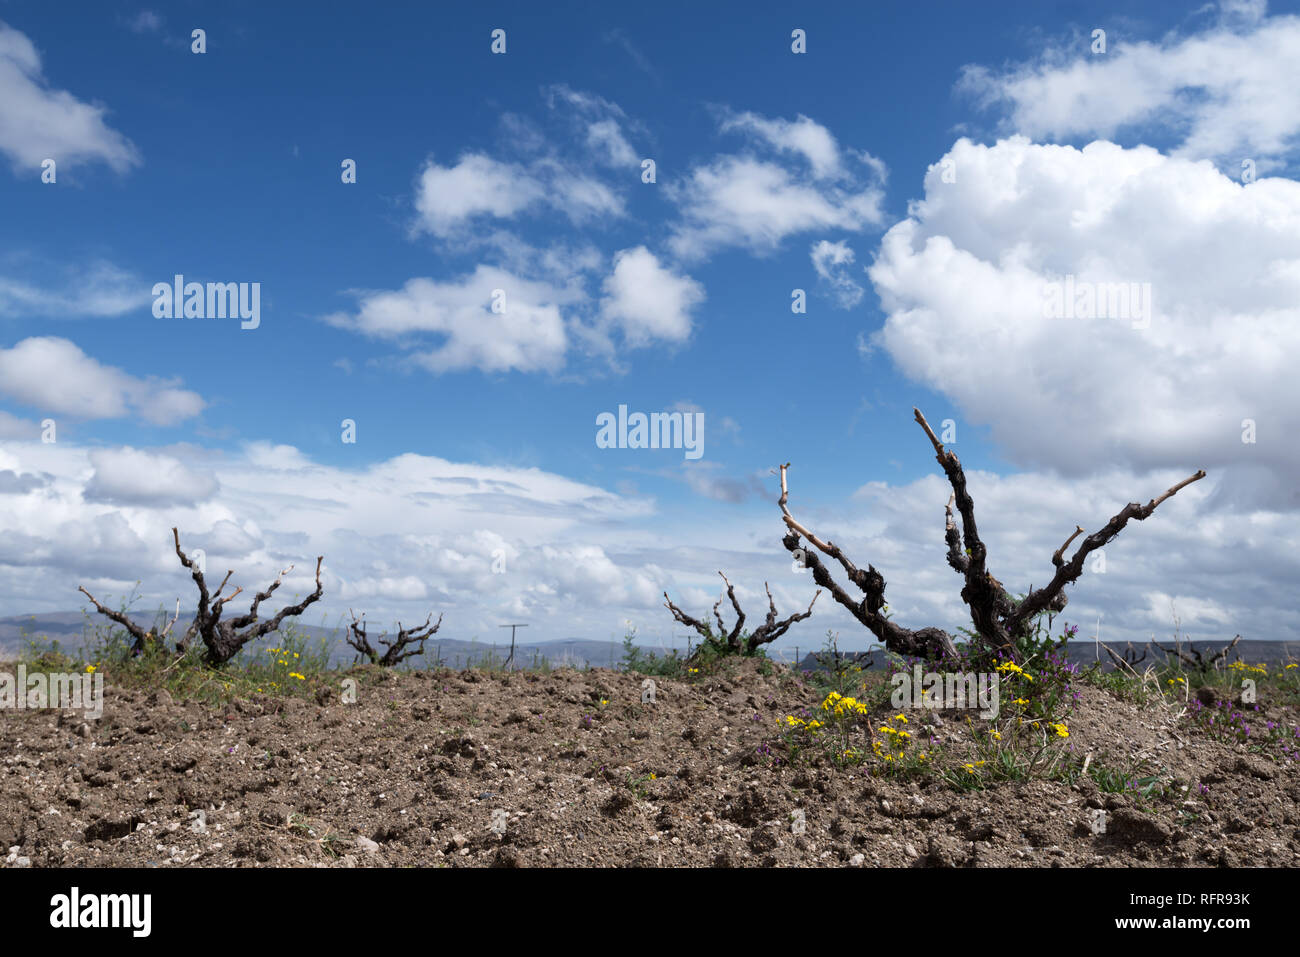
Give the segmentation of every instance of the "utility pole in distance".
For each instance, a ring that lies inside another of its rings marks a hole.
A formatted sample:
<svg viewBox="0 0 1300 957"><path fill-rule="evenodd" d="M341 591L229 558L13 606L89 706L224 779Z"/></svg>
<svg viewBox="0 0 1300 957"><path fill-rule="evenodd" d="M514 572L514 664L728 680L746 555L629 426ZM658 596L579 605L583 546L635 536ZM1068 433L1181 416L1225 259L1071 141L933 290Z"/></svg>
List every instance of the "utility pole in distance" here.
<svg viewBox="0 0 1300 957"><path fill-rule="evenodd" d="M512 631L511 646L510 653L505 663L505 667L509 668L515 653L515 630L519 627L527 627L527 624L518 623L520 624L506 624L498 627L510 627Z"/></svg>

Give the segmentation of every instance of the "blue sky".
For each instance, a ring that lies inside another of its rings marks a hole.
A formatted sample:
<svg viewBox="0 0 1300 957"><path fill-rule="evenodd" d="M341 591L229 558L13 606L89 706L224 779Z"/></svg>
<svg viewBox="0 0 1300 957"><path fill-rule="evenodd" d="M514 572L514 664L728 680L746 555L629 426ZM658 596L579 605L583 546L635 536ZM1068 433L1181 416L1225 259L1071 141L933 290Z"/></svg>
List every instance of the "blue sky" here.
<svg viewBox="0 0 1300 957"><path fill-rule="evenodd" d="M0 5L0 480L0 615L74 607L77 583L116 596L140 579L147 604L189 595L167 542L172 524L249 589L324 552L327 597L312 614L365 608L373 619L445 611L448 634L485 636L498 621L532 621L534 639L670 633L661 593L705 611L722 568L755 614L767 578L783 612L805 606L813 590L781 549L774 465L791 460L792 510L886 574L891 604L908 625L963 625L958 579L941 564L944 484L910 408L953 423L998 577L1020 589L1045 577L1051 552L1077 523L1094 530L1127 501L1147 499L1200 466L1212 475L1109 547L1106 567L1074 588L1068 618L1110 637L1167 637L1175 622L1198 637L1298 638L1300 618L1283 593L1295 582L1295 393L1283 370L1300 352L1296 321L1300 276L1295 5L1086 4L726 6L490 6L162 5ZM1042 283L1067 274L1156 288L1149 329L1106 320L1051 327L1034 308ZM624 404L632 411L702 411L705 452L597 448L595 417ZM150 288L180 272L191 282L260 282L261 322L155 318ZM850 647L868 636L823 596L801 643L835 628ZM791 313L793 289L807 291L807 314ZM357 183L341 183L342 160L356 160ZM807 31L807 53L791 52L793 29ZM506 54L490 52L495 28L506 30ZM206 53L191 52L192 29L206 31ZM340 441L342 420L356 421L357 442ZM498 287L509 304L503 317L488 308ZM1258 423L1258 441L1241 442L1244 419ZM56 160L57 182L42 182L43 159ZM44 419L56 421L57 441L39 440Z"/></svg>

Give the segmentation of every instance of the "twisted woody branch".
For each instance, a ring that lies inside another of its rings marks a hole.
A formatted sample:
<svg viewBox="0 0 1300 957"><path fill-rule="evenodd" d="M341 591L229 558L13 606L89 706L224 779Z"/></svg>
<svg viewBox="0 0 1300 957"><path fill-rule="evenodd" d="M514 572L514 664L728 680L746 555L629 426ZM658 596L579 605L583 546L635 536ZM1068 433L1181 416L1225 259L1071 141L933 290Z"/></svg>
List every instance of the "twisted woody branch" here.
<svg viewBox="0 0 1300 957"><path fill-rule="evenodd" d="M769 609L764 623L748 634L742 633L746 617L736 597L734 587L720 570L719 573L726 586L725 597L729 598L736 615L734 625L729 629L725 626L720 610L723 596L713 605L713 614L717 625L716 632L708 621L695 618L685 613L664 594L666 605L677 621L697 631L706 641L688 659L693 660L707 648L726 654L753 656L762 645L770 643L783 636L792 625L809 617L820 591L816 592L807 610L778 621L771 589L765 581L765 588L769 601Z"/></svg>
<svg viewBox="0 0 1300 957"><path fill-rule="evenodd" d="M175 551L182 565L189 570L199 592L199 602L196 615L177 644L177 651L185 651L196 636L204 643L203 661L216 667L229 660L247 643L279 629L285 619L299 615L322 596L323 588L320 578L323 557L318 557L315 576L316 589L300 602L286 606L271 618L259 621L259 606L279 588L284 577L294 566L284 569L270 586L255 595L247 613L222 621L224 607L243 591L241 586L223 598L223 592L234 572L229 570L215 593L210 593L204 574L197 563L190 559L180 548L178 529L173 528ZM80 591L90 599L99 613L122 625L134 637L133 654L138 654L149 641L162 639L169 632L176 618L159 634L154 631L146 632L130 621L125 614L108 610L81 586Z"/></svg>
<svg viewBox="0 0 1300 957"><path fill-rule="evenodd" d="M1144 505L1130 502L1097 532L1086 537L1067 562L1065 552L1083 530L1079 525L1050 558L1056 571L1046 586L1031 591L1018 603L987 569L987 549L980 537L964 472L956 455L944 447L918 408L914 410L915 419L929 439L953 490L945 509L946 562L964 578L961 596L970 610L975 632L985 649L1018 660L1016 641L1027 635L1041 612L1062 610L1068 601L1063 589L1081 576L1086 555L1112 541L1131 519L1146 520L1162 502L1207 474L1202 469ZM787 464L780 466L781 494L778 504L789 532L782 540L785 547L812 572L814 579L890 650L903 655L936 658L956 655L953 636L935 626L913 630L903 627L884 616L886 580L872 565L862 571L832 542L822 540L795 519L788 510ZM839 564L849 579L864 595L859 600L835 582L818 552ZM954 501L961 520L960 530L953 515Z"/></svg>
<svg viewBox="0 0 1300 957"><path fill-rule="evenodd" d="M424 642L439 630L442 620L441 613L437 622L431 625L432 617L431 612L423 625L407 630L398 621L398 634L393 640L386 640L387 633L381 634L376 641L385 648L382 653L375 649L368 638L364 617L359 621L350 609L352 620L346 642L372 664L392 668L407 659L424 653Z"/></svg>
<svg viewBox="0 0 1300 957"><path fill-rule="evenodd" d="M104 606L81 585L78 590L88 597L98 612L125 628L134 640L130 650L131 657L142 655L150 644L163 642L179 618L181 601L177 598L176 613L163 629L152 628L146 631L130 619L124 612L114 611Z"/></svg>
<svg viewBox="0 0 1300 957"><path fill-rule="evenodd" d="M1193 646L1189 646L1188 651L1183 651L1180 646L1168 647L1155 643L1157 648L1165 654L1167 661L1176 657L1181 663L1195 668L1202 673L1206 673L1211 670L1221 661L1225 660L1230 652L1242 638L1239 633L1225 646L1207 658Z"/></svg>

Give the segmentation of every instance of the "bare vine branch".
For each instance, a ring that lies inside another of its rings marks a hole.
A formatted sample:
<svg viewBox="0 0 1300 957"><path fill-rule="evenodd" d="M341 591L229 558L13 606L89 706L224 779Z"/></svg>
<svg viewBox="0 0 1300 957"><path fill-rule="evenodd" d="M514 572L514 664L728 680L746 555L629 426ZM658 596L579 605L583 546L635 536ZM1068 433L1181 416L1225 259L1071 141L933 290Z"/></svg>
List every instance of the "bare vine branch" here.
<svg viewBox="0 0 1300 957"><path fill-rule="evenodd" d="M368 639L364 617L359 621L349 609L352 618L347 643L373 664L392 668L407 659L424 653L424 642L439 630L442 622L441 613L437 622L431 625L432 617L431 612L423 625L407 630L398 621L398 634L393 640L385 640L387 633L380 635L376 640L385 649L382 653L375 649Z"/></svg>
<svg viewBox="0 0 1300 957"><path fill-rule="evenodd" d="M987 568L987 549L979 534L974 505L960 461L952 451L946 449L920 410L914 407L914 418L931 444L953 491L945 507L944 541L946 562L965 579L961 595L970 612L975 633L986 650L1019 661L1018 642L1029 634L1039 614L1061 612L1068 601L1063 588L1081 577L1085 556L1112 540L1131 519L1144 520L1164 501L1206 474L1202 469L1144 505L1130 503L1097 532L1085 538L1068 562L1064 557L1068 548L1085 531L1080 525L1050 557L1056 572L1046 586L1031 590L1018 602ZM864 572L834 542L824 541L790 514L787 464L780 466L781 494L778 502L787 531L782 544L811 572L816 583L829 590L833 598L895 653L936 658L956 655L953 637L940 628L907 629L885 616L884 577L870 564ZM836 582L818 553L837 563L863 596L857 599ZM953 513L954 503L961 527Z"/></svg>
<svg viewBox="0 0 1300 957"><path fill-rule="evenodd" d="M742 631L746 617L736 597L734 587L720 570L726 591L713 606L713 614L717 623L716 633L708 622L695 618L684 612L664 593L666 605L677 621L697 631L706 641L687 660L694 660L706 649L727 654L751 656L763 645L773 642L784 635L792 625L809 617L820 591L816 592L806 611L779 620L770 588L765 582L765 588L769 601L769 609L763 624L747 634ZM724 597L728 598L737 616L732 628L727 629L719 610Z"/></svg>
<svg viewBox="0 0 1300 957"><path fill-rule="evenodd" d="M225 606L244 591L239 586L229 595L221 597L234 571L228 571L215 593L210 593L203 570L181 548L178 529L173 528L174 547L181 564L188 569L199 593L199 602L195 616L178 642L177 649L183 651L195 637L201 638L204 646L203 658L206 663L216 666L225 663L247 643L279 629L285 619L299 615L322 596L323 588L320 577L323 558L318 556L315 577L316 589L300 602L286 606L270 619L259 621L258 612L260 604L271 597L293 566L282 571L267 589L255 595L248 612L225 621L221 620ZM80 591L87 595L100 613L126 627L135 639L133 654L138 654L148 641L157 640L169 634L179 617L180 603L178 598L176 615L161 633L142 630L121 613L114 612L101 604L82 587Z"/></svg>

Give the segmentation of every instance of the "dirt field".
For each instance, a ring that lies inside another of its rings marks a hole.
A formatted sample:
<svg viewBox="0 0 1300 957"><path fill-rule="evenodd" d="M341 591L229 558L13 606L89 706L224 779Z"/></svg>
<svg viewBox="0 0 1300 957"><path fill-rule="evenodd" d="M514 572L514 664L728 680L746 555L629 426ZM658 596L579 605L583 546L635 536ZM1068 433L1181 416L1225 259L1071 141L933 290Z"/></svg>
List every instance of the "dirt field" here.
<svg viewBox="0 0 1300 957"><path fill-rule="evenodd" d="M783 669L764 676L752 660L699 683L659 680L655 705L641 705L641 676L610 671L497 674L458 672L391 674L362 671L356 704L323 690L318 700L261 697L221 708L172 701L168 693L107 690L104 716L93 723L73 713L12 711L1 714L0 849L9 866L884 866L1295 866L1300 863L1300 781L1294 762L1250 753L1245 746L1212 740L1166 709L1143 709L1085 685L1070 723L1070 748L1103 761L1147 757L1174 786L1175 795L1148 802L1135 793L1103 793L1092 780L1007 782L983 791L960 791L937 780L896 780L830 764L793 766L772 760L778 720L819 697L800 677ZM911 713L918 726L938 727L960 749L965 715ZM1094 833L1096 809L1107 810L1105 833ZM1256 721L1296 719L1265 710ZM799 810L807 830L795 834Z"/></svg>

